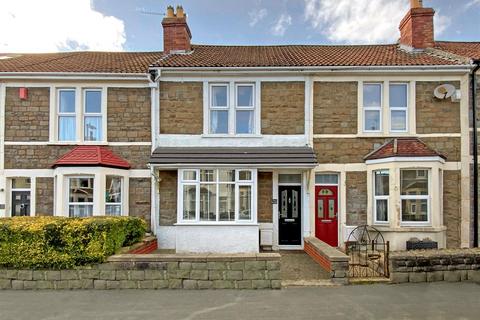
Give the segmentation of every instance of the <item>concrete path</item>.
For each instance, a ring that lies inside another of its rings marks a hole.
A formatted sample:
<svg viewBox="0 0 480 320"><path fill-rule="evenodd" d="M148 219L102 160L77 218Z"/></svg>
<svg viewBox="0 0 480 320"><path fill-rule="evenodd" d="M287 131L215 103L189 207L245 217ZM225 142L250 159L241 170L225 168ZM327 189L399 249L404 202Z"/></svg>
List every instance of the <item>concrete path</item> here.
<svg viewBox="0 0 480 320"><path fill-rule="evenodd" d="M280 251L281 257L281 276L283 280L309 280L330 279L330 274L326 271L303 251Z"/></svg>
<svg viewBox="0 0 480 320"><path fill-rule="evenodd" d="M480 285L472 283L437 283L431 284L383 285L329 287L291 288L274 291L150 291L0 291L0 320L12 320L103 319L256 319L346 319L350 320L365 319L420 319L424 320L437 319L479 319L480 311Z"/></svg>

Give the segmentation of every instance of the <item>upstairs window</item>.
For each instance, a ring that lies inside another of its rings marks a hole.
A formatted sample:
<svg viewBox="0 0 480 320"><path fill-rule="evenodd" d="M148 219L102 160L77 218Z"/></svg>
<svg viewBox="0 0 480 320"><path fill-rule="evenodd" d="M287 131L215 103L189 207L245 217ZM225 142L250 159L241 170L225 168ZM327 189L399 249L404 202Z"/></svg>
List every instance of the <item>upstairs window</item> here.
<svg viewBox="0 0 480 320"><path fill-rule="evenodd" d="M237 83L231 82L229 83L218 83L209 85L209 98L208 115L209 119L208 128L208 133L213 134L234 135L255 134L255 120L256 108L255 85L247 83Z"/></svg>
<svg viewBox="0 0 480 320"><path fill-rule="evenodd" d="M63 89L58 91L58 141L76 141L76 113L75 90L73 89Z"/></svg>
<svg viewBox="0 0 480 320"><path fill-rule="evenodd" d="M101 96L102 92L99 90L85 90L84 93L84 141L102 141L102 100Z"/></svg>
<svg viewBox="0 0 480 320"><path fill-rule="evenodd" d="M366 132L378 132L382 129L381 125L382 111L381 113L382 105L382 84L376 83L367 83L369 84L364 84L363 88L364 130Z"/></svg>
<svg viewBox="0 0 480 320"><path fill-rule="evenodd" d="M407 121L408 99L408 84L404 83L389 84L389 96L390 118L390 131L395 132L407 132Z"/></svg>

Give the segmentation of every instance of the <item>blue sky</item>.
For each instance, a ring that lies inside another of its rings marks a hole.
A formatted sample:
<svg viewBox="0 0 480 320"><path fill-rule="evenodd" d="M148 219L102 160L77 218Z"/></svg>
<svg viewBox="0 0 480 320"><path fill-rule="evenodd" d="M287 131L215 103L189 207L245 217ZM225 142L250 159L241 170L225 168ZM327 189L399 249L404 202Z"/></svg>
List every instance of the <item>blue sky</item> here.
<svg viewBox="0 0 480 320"><path fill-rule="evenodd" d="M206 0L144 0L2 0L0 4L0 29L9 31L0 35L0 52L28 52L83 50L103 50L156 51L162 49L162 15L140 13L144 10L163 14L168 4L182 4L188 15L188 22L192 32L194 43L215 44L327 44L394 43L398 38L398 25L409 5L407 0ZM480 0L424 0L424 7L434 7L436 11L436 40L480 41Z"/></svg>

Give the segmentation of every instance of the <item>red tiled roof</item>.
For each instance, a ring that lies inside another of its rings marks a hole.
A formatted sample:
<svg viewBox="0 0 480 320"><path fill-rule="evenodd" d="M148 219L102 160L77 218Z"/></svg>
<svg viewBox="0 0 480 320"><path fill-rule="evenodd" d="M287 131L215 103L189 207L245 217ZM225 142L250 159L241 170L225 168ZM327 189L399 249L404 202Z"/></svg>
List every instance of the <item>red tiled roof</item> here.
<svg viewBox="0 0 480 320"><path fill-rule="evenodd" d="M441 65L453 65L461 63L423 53L410 53L400 49L396 43L387 45L299 45L271 46L226 46L192 45L192 53L182 54L171 54L157 61L153 66L166 67L304 67L327 66L418 66Z"/></svg>
<svg viewBox="0 0 480 320"><path fill-rule="evenodd" d="M0 72L65 72L88 73L147 73L150 65L162 57L163 52L65 52L61 53L21 54L0 54Z"/></svg>
<svg viewBox="0 0 480 320"><path fill-rule="evenodd" d="M97 166L110 167L124 169L129 169L130 165L128 162L115 154L108 148L100 146L78 146L73 149L58 159L51 167L66 166Z"/></svg>
<svg viewBox="0 0 480 320"><path fill-rule="evenodd" d="M466 57L472 59L480 59L480 42L458 42L440 41L436 41L435 48L441 50L457 55Z"/></svg>
<svg viewBox="0 0 480 320"><path fill-rule="evenodd" d="M363 159L370 160L387 158L392 157L427 157L438 156L446 160L445 156L428 147L425 143L417 138L396 138L391 140L369 154Z"/></svg>

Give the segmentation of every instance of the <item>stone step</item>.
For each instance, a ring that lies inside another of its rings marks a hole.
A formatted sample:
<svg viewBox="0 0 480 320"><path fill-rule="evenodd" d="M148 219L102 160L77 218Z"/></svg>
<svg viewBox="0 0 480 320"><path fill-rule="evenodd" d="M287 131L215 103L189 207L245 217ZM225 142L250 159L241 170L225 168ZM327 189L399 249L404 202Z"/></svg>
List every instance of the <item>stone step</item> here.
<svg viewBox="0 0 480 320"><path fill-rule="evenodd" d="M339 286L343 285L339 283L335 283L328 279L313 279L311 280L282 280L282 288L293 287L308 287L325 286L332 287Z"/></svg>

